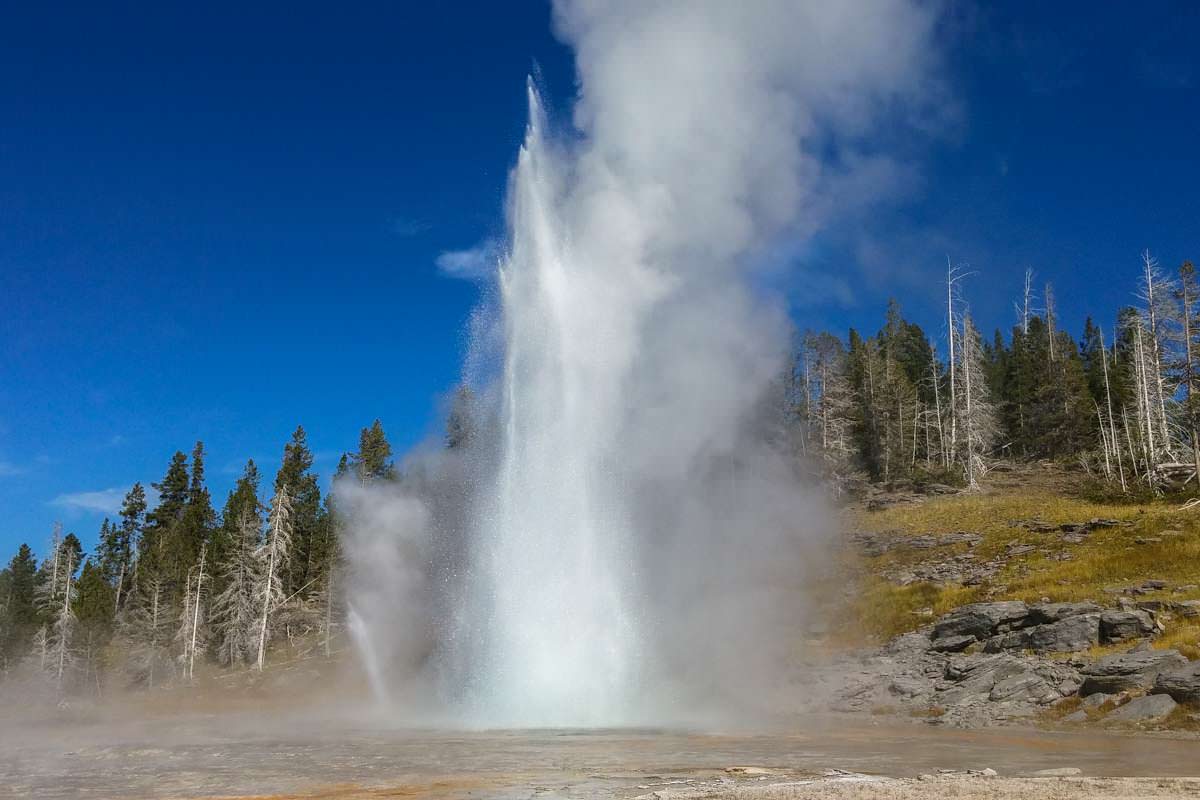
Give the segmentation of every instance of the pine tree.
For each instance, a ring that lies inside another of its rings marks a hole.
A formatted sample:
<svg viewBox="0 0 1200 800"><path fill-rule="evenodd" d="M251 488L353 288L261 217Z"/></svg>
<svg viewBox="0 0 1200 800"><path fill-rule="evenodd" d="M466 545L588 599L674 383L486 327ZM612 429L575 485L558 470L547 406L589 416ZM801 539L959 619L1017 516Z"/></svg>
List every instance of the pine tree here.
<svg viewBox="0 0 1200 800"><path fill-rule="evenodd" d="M1175 383L1183 389L1182 419L1191 452L1191 459L1198 486L1200 486L1200 280L1191 261L1184 261L1180 268L1178 285L1174 293L1175 303L1173 311L1176 316L1175 352L1171 370Z"/></svg>
<svg viewBox="0 0 1200 800"><path fill-rule="evenodd" d="M7 570L7 586L2 600L4 609L2 630L0 630L0 666L5 670L18 663L28 654L33 642L33 638L40 625L40 615L37 602L37 562L30 547L23 543L9 563Z"/></svg>
<svg viewBox="0 0 1200 800"><path fill-rule="evenodd" d="M392 452L380 421L376 418L371 427L362 429L360 436L359 449L348 458L355 477L363 484L395 479L394 465L390 460Z"/></svg>
<svg viewBox="0 0 1200 800"><path fill-rule="evenodd" d="M285 583L286 591L290 594L311 589L322 573L322 566L319 561L321 555L322 519L321 493L316 475L311 472L313 457L308 447L304 427L297 427L290 442L285 446L283 458L274 483L276 493L284 486L291 487L293 502L292 524L293 530L293 554Z"/></svg>
<svg viewBox="0 0 1200 800"><path fill-rule="evenodd" d="M152 689L169 679L174 674L170 652L173 634L172 627L173 614L169 590L163 578L156 574L141 575L121 618L119 628L128 658L127 666L134 680Z"/></svg>
<svg viewBox="0 0 1200 800"><path fill-rule="evenodd" d="M256 555L261 533L261 520L256 503L242 505L218 567L222 589L214 597L210 610L212 626L216 636L216 650L220 662L231 666L249 661L254 652L256 611L257 607L255 589L259 582L260 564ZM230 526L230 519L226 517L226 526Z"/></svg>
<svg viewBox="0 0 1200 800"><path fill-rule="evenodd" d="M77 623L76 650L82 663L84 685L100 687L104 652L112 637L114 624L115 590L105 578L102 568L89 559L84 565L77 582L78 592L75 608Z"/></svg>
<svg viewBox="0 0 1200 800"><path fill-rule="evenodd" d="M175 580L186 585L186 575L197 562L201 550L208 542L215 526L216 516L204 478L204 447L202 442L196 441L192 455L190 482L178 532L178 548Z"/></svg>
<svg viewBox="0 0 1200 800"><path fill-rule="evenodd" d="M225 564L226 548L237 538L239 527L244 513L249 513L257 517L261 516L261 504L258 498L260 476L255 462L251 458L246 464L232 491L228 494L221 516L222 523L213 534L209 555L214 564ZM216 580L216 592L223 588L220 577L220 568L213 572L218 576Z"/></svg>
<svg viewBox="0 0 1200 800"><path fill-rule="evenodd" d="M134 484L125 497L119 514L121 523L112 534L113 541L105 546L106 551L101 560L101 567L107 580L114 586L114 610L119 611L129 591L133 578L134 554L137 550L141 539L147 505L144 490L140 482Z"/></svg>
<svg viewBox="0 0 1200 800"><path fill-rule="evenodd" d="M138 553L139 580L157 582L163 591L170 591L180 567L186 560L180 538L180 528L190 495L190 488L186 456L181 452L175 452L163 480L152 485L159 493L159 501L156 507L147 515Z"/></svg>

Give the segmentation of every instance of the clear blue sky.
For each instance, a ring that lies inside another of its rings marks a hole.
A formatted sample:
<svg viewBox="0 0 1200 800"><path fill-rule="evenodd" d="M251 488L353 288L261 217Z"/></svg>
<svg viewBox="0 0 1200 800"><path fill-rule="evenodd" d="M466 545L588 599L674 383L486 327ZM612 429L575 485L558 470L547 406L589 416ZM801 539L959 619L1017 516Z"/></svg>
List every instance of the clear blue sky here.
<svg viewBox="0 0 1200 800"><path fill-rule="evenodd" d="M159 479L171 454L202 439L209 449L209 480L218 507L248 456L271 476L290 431L302 422L326 476L362 426L379 416L400 450L437 427L439 397L456 382L477 286L438 274L436 256L501 233L503 186L524 126L524 79L535 65L561 119L575 90L570 53L553 38L543 2L419 4L112 6L27 3L7 10L0 31L0 559L25 540L42 550L54 518L92 544L105 492ZM1200 252L1200 5L1150 2L1118 9L1092 3L951 4L946 26L946 73L954 90L958 122L921 142L893 143L912 162L913 176L887 204L824 232L781 283L800 326L877 329L886 297L896 294L912 317L940 336L937 280L947 254L979 271L966 290L983 328L1012 323L1011 304L1027 264L1055 285L1063 320L1077 332L1088 311L1105 319L1130 298L1140 249L1149 246L1168 268Z"/></svg>

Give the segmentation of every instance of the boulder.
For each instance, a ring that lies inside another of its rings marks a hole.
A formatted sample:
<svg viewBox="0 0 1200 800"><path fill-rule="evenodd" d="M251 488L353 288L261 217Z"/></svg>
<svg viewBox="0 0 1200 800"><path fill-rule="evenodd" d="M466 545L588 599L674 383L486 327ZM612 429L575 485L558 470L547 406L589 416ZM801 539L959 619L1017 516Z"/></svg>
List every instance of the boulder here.
<svg viewBox="0 0 1200 800"><path fill-rule="evenodd" d="M943 705L956 705L982 702L987 701L997 684L1012 676L1024 674L1028 671L1025 664L1020 660L1006 653L993 655L975 654L952 659L946 664L943 677L953 685L943 687L938 702Z"/></svg>
<svg viewBox="0 0 1200 800"><path fill-rule="evenodd" d="M1176 604L1176 609L1181 616L1187 618L1195 618L1200 617L1200 600L1190 600L1180 602Z"/></svg>
<svg viewBox="0 0 1200 800"><path fill-rule="evenodd" d="M1152 615L1145 611L1108 611L1103 613L1100 618L1100 637L1103 642L1109 643L1151 636L1157 629Z"/></svg>
<svg viewBox="0 0 1200 800"><path fill-rule="evenodd" d="M1092 601L1079 602L1042 603L1030 606L1027 619L1023 622L1027 625L1041 625L1054 623L1069 618L1089 614L1097 614L1103 611L1102 607Z"/></svg>
<svg viewBox="0 0 1200 800"><path fill-rule="evenodd" d="M989 695L989 700L996 702L1005 701L1030 702L1042 705L1061 700L1061 695L1040 676L1032 671L1009 676L996 681Z"/></svg>
<svg viewBox="0 0 1200 800"><path fill-rule="evenodd" d="M1095 693L1084 698L1081 703L1082 707L1087 708L1094 709L1098 708L1105 703L1111 700L1115 704L1120 704L1120 696L1118 695L1103 693Z"/></svg>
<svg viewBox="0 0 1200 800"><path fill-rule="evenodd" d="M1116 693L1133 689L1150 689L1160 673L1187 665L1187 659L1176 650L1143 650L1104 657L1081 669L1083 680L1079 693L1085 697L1099 692Z"/></svg>
<svg viewBox="0 0 1200 800"><path fill-rule="evenodd" d="M960 652L964 650L969 646L977 641L975 637L971 635L965 635L957 636L952 635L935 638L929 646L929 650L936 652Z"/></svg>
<svg viewBox="0 0 1200 800"><path fill-rule="evenodd" d="M1071 616L1053 623L1040 625L1022 630L1019 634L1024 641L1025 648L1039 653L1050 652L1072 652L1087 649L1099 643L1100 614L1086 614L1079 616Z"/></svg>
<svg viewBox="0 0 1200 800"><path fill-rule="evenodd" d="M981 640L1003 630L1007 630L1024 620L1028 614L1029 610L1026 604L1020 601L1000 601L1002 602L978 603L963 606L944 616L936 623L933 634L934 639L952 636L969 635Z"/></svg>
<svg viewBox="0 0 1200 800"><path fill-rule="evenodd" d="M1177 703L1169 696L1165 694L1154 694L1136 698L1113 711L1104 717L1104 722L1145 723L1161 722L1175 710Z"/></svg>
<svg viewBox="0 0 1200 800"><path fill-rule="evenodd" d="M1152 691L1156 694L1169 696L1179 702L1200 703L1200 661L1196 661L1177 668L1162 672L1157 677Z"/></svg>

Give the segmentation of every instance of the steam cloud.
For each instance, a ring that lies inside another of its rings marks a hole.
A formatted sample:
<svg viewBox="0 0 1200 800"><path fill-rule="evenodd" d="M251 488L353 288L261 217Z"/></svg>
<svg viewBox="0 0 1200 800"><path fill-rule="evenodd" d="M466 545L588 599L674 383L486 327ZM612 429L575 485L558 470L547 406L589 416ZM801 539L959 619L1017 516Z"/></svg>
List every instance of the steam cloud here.
<svg viewBox="0 0 1200 800"><path fill-rule="evenodd" d="M350 515L347 555L352 574L349 598L361 650L381 693L414 688L464 722L489 725L609 725L679 720L687 708L741 709L778 703L805 610L801 590L812 550L830 528L818 497L802 487L777 426L779 382L790 334L785 312L755 287L756 268L780 240L800 241L837 215L888 161L869 148L879 126L921 124L939 93L933 75L934 8L907 0L862 0L835 3L764 0L751 2L563 0L554 4L555 30L575 50L580 90L574 110L575 137L554 136L531 85L529 131L511 179L508 214L510 234L497 277L499 309L481 313L471 365L500 363L497 378L478 378L473 437L466 447L414 455L402 488L338 487L338 503Z"/></svg>

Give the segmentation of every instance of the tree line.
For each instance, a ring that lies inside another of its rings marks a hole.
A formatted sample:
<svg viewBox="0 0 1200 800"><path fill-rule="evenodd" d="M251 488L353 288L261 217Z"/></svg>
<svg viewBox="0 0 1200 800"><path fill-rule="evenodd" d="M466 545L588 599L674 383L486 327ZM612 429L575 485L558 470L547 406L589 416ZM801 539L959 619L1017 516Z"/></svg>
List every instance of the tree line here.
<svg viewBox="0 0 1200 800"><path fill-rule="evenodd" d="M882 328L868 339L852 328L845 340L827 332L808 332L799 338L787 384L797 446L831 483L842 488L857 477L879 482L902 480L960 481L972 487L996 460L1053 459L1075 463L1099 480L1124 493L1195 489L1200 460L1200 288L1193 263L1184 262L1173 277L1146 251L1136 271L1136 303L1120 309L1108 330L1089 316L1078 341L1060 326L1051 285L1037 291L1028 269L1015 306L1017 321L1007 335L998 328L989 340L980 334L962 292L968 272L948 264L944 290L946 330L943 351L918 325L904 319L898 303L890 301Z"/></svg>
<svg viewBox="0 0 1200 800"><path fill-rule="evenodd" d="M1190 261L1169 277L1146 252L1136 272L1137 303L1119 310L1109 330L1088 316L1079 340L1060 326L1051 286L1036 290L1029 270L1018 293L1015 325L988 338L979 331L963 292L970 273L948 264L944 289L946 336L932 339L891 300L881 328L872 336L809 331L798 337L779 403L768 404L798 462L840 491L858 482L939 481L974 487L998 459L1071 461L1119 493L1150 493L1197 488L1200 454L1200 284ZM218 514L205 484L203 443L173 456L161 480L150 485L158 494L153 506L140 482L130 489L115 520L104 519L94 552L85 553L78 537L56 526L41 564L25 543L0 573L0 676L36 679L60 692L101 692L114 680L149 687L194 679L198 665L261 670L284 656L331 655L342 626L340 520L333 495L322 495L303 427L295 429L271 486L263 488L256 463L249 461ZM333 477L369 483L402 481L380 421L362 430L357 451L343 455ZM464 447L478 427L468 389L459 389L447 420L446 447Z"/></svg>
<svg viewBox="0 0 1200 800"><path fill-rule="evenodd" d="M47 554L39 565L29 544L22 544L0 576L0 676L38 681L61 693L102 691L111 680L152 687L194 678L197 666L206 663L263 670L272 654L272 645L285 639L290 653L302 647L329 655L338 625L339 523L333 495L322 495L303 427L298 427L284 448L281 465L265 498L257 465L250 459L218 514L206 486L204 444L197 442L190 456L176 451L161 481L151 484L158 497L151 509L145 487L137 482L126 494L116 519L102 521L95 551L86 554L78 537L55 524ZM380 421L361 431L358 450L341 456L334 480L352 477L364 483L397 479L390 446Z"/></svg>

